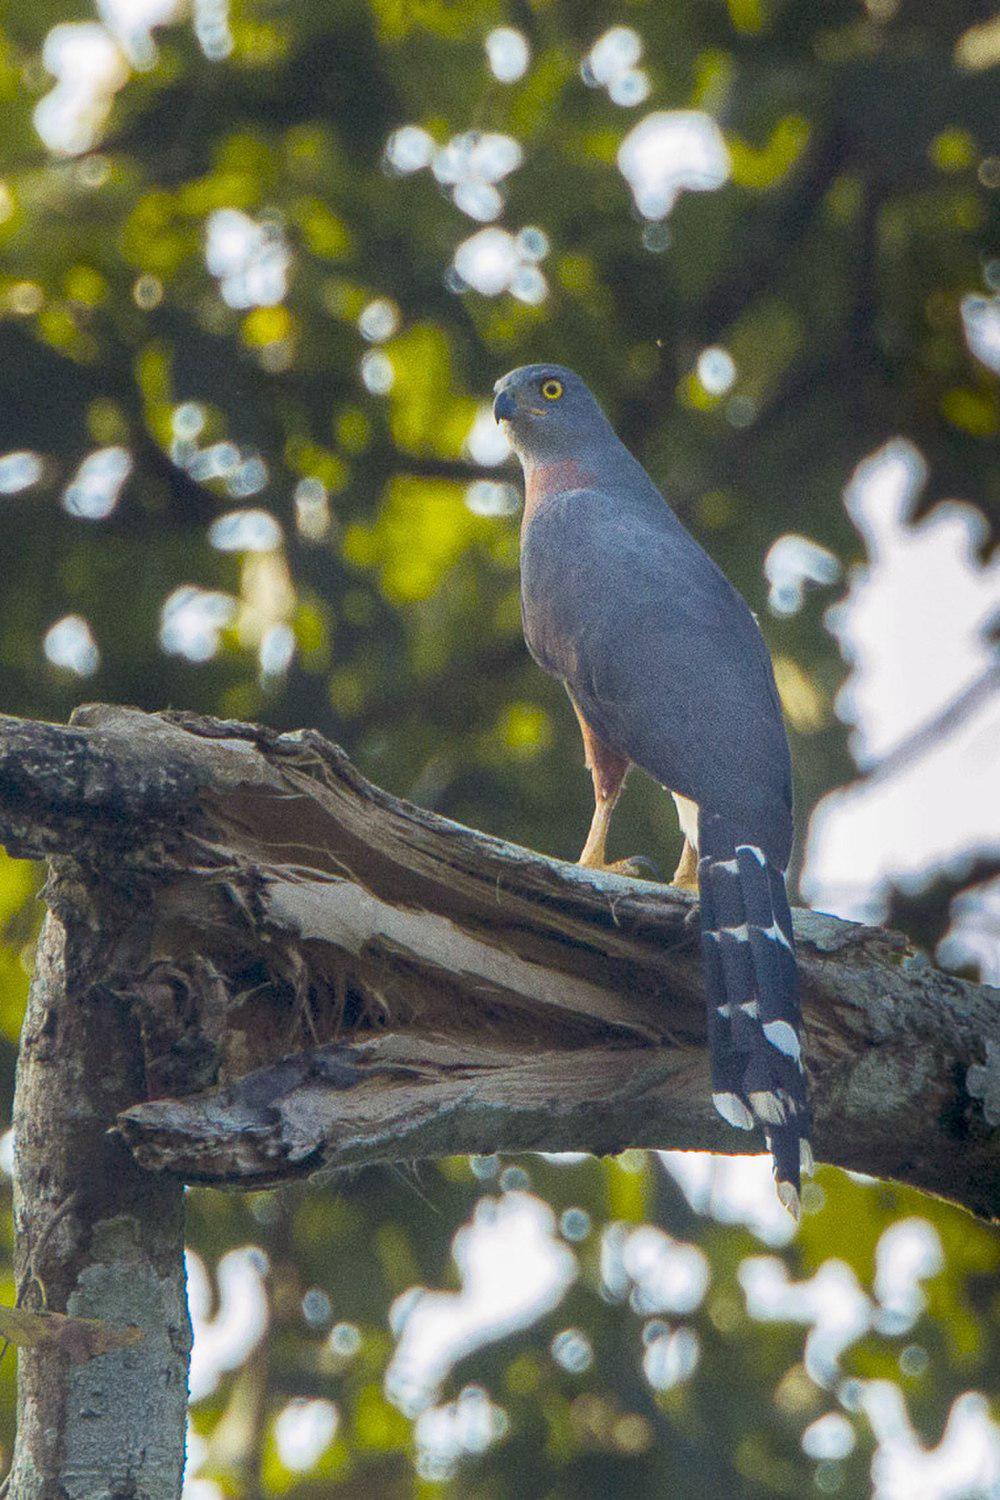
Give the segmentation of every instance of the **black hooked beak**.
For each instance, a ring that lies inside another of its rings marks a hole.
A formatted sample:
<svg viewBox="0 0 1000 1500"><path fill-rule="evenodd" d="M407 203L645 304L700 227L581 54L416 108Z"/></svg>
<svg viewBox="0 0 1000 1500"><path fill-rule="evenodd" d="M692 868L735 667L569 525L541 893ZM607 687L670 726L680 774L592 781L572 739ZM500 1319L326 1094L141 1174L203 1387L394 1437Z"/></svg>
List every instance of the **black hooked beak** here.
<svg viewBox="0 0 1000 1500"><path fill-rule="evenodd" d="M512 420L516 414L517 408L516 400L513 393L508 387L498 393L495 399L493 407L493 413L496 421Z"/></svg>

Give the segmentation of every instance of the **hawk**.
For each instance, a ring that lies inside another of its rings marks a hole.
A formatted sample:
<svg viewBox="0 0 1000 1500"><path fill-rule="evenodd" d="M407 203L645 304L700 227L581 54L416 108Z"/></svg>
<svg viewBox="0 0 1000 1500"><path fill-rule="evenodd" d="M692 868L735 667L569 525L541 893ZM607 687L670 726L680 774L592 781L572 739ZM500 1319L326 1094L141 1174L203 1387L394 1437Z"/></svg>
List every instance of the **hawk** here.
<svg viewBox="0 0 1000 1500"><path fill-rule="evenodd" d="M808 1103L802 1063L797 972L785 876L793 835L790 757L769 653L749 606L681 523L644 469L624 446L584 381L563 366L540 364L517 368L496 383L494 411L522 465L526 487L521 542L522 617L527 645L538 665L564 683L580 723L595 799L594 818L579 862L603 869L609 821L629 769L634 763L674 794L686 841L674 882L700 891L701 937L714 1105L728 1124L748 1130L760 1124L772 1155L779 1198L798 1215L800 1170L811 1170Z"/></svg>

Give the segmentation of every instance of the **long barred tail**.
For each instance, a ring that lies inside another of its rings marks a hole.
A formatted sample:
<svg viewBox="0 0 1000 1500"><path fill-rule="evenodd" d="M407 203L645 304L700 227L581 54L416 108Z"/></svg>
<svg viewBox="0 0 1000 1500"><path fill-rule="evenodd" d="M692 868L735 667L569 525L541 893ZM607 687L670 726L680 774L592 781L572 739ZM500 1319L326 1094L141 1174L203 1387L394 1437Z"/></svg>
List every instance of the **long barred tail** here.
<svg viewBox="0 0 1000 1500"><path fill-rule="evenodd" d="M783 1204L798 1218L800 1172L813 1170L809 1144L810 1116L801 1057L799 994L792 925L783 872L727 820L702 812L699 821L699 873L703 961L708 1007L708 1029L714 1103L720 1114L732 1125L749 1130L760 1123L773 1158L778 1194Z"/></svg>

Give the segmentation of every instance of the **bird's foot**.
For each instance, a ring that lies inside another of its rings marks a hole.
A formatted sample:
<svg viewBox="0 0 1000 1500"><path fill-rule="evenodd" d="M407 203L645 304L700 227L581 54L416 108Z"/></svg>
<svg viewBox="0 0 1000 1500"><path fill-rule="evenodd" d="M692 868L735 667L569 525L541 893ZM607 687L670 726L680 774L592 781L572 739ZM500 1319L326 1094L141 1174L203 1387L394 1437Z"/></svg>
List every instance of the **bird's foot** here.
<svg viewBox="0 0 1000 1500"><path fill-rule="evenodd" d="M578 863L581 867L633 878L662 882L662 872L653 860L645 856L638 855L609 863L582 856Z"/></svg>

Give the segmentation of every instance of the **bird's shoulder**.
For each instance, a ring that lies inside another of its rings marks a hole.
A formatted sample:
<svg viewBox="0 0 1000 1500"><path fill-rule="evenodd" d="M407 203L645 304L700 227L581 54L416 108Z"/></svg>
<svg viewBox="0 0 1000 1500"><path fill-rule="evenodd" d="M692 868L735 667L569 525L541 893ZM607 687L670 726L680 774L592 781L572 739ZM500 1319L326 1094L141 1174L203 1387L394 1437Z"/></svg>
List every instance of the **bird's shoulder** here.
<svg viewBox="0 0 1000 1500"><path fill-rule="evenodd" d="M546 498L526 521L522 532L522 555L534 563L548 559L572 566L585 566L592 558L610 559L647 554L651 544L658 549L667 544L680 524L667 504L657 493L639 496L627 493L624 486L584 486L562 491Z"/></svg>
<svg viewBox="0 0 1000 1500"><path fill-rule="evenodd" d="M536 510L522 533L522 586L526 596L581 600L589 608L596 588L604 598L614 594L623 610L644 612L649 626L651 605L665 624L717 620L737 632L758 631L749 607L718 566L684 526L644 471L640 471L642 481L577 488L551 497Z"/></svg>

